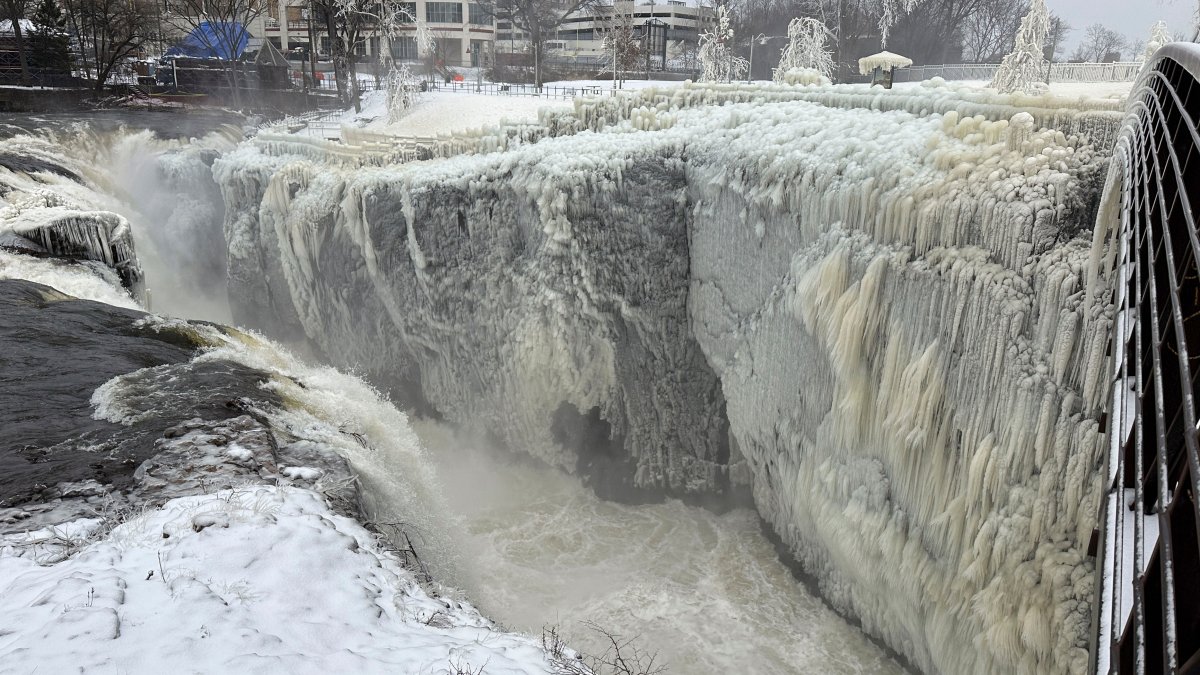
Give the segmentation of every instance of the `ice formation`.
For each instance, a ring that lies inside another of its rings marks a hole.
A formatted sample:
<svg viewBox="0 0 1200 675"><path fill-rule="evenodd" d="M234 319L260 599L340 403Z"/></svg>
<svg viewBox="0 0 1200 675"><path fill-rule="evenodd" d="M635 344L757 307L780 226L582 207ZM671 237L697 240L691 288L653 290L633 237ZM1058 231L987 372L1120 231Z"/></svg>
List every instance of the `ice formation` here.
<svg viewBox="0 0 1200 675"><path fill-rule="evenodd" d="M929 83L915 90L883 92L862 87L690 87L577 103L574 112L545 114L541 122L413 145L400 139L317 143L275 135L244 145L214 164L227 203L231 290L239 320L312 343L331 360L460 423L484 427L510 446L618 486L703 495L749 485L758 508L835 605L928 672L1081 672L1086 668L1093 562L1085 553L1095 524L1108 318L1084 293L1089 231L1119 114L1116 101L1074 105L1046 96L1001 96Z"/></svg>
<svg viewBox="0 0 1200 675"><path fill-rule="evenodd" d="M832 37L832 33L819 19L810 18L793 18L788 27L788 42L781 54L779 65L774 72L774 82L779 83L793 83L788 81L788 75L795 71L815 71L821 77L828 79L832 74L834 68L832 53L826 49L826 41Z"/></svg>
<svg viewBox="0 0 1200 675"><path fill-rule="evenodd" d="M912 65L912 59L888 51L884 51L858 59L859 71L861 75L870 75L875 68L886 70L900 68L904 68Z"/></svg>

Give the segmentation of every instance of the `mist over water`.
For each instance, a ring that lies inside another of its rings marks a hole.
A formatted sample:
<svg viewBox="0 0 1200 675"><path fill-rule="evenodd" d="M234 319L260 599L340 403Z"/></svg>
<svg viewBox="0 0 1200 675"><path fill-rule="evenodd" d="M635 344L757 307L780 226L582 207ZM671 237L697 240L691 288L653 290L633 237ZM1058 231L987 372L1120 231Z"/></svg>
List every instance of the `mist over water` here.
<svg viewBox="0 0 1200 675"><path fill-rule="evenodd" d="M637 643L675 673L900 673L903 669L795 580L760 530L756 513L742 508L720 515L673 500L660 504L630 506L600 500L574 477L533 463L506 458L436 422L420 421L413 425L438 468L446 502L457 522L458 572L470 598L486 613L510 627L538 635L544 626L558 626L573 647L594 655L604 651L607 638L583 624L590 621L625 638L640 636Z"/></svg>

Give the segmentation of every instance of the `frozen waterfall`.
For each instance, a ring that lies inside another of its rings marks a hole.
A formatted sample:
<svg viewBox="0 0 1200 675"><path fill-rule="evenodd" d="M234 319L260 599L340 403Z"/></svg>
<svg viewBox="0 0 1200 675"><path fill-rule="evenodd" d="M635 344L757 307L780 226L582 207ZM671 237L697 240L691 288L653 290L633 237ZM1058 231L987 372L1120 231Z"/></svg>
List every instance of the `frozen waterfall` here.
<svg viewBox="0 0 1200 675"><path fill-rule="evenodd" d="M351 135L341 144L267 134L217 159L213 169L225 200L230 292L236 321L312 345L338 367L361 373L394 395L584 477L600 492L632 499L656 493L727 499L751 492L756 506L836 607L928 672L1081 672L1086 668L1093 579L1089 542L1096 524L1109 309L1085 295L1090 231L1120 113L1113 109L1078 110L1063 101L963 95L937 86L883 93L863 87L730 87L695 87L578 104L573 112L545 114L542 124L506 127L417 147L409 140Z"/></svg>

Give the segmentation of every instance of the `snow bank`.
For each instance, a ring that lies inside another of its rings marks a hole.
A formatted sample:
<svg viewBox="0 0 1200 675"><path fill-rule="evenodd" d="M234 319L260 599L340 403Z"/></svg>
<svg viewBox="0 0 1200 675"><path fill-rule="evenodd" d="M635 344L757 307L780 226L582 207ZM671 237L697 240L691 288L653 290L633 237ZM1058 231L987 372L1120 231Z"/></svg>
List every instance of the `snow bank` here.
<svg viewBox="0 0 1200 675"><path fill-rule="evenodd" d="M91 543L82 523L0 538L0 630L5 637L0 653L5 670L62 672L81 668L135 673L253 671L392 673L454 673L486 666L489 673L558 673L534 639L501 632L467 603L428 594L380 540L351 518L333 512L323 498L308 489L259 485L179 498L131 517ZM47 567L28 554L36 541L57 536L77 541L77 553Z"/></svg>
<svg viewBox="0 0 1200 675"><path fill-rule="evenodd" d="M239 320L309 340L342 367L356 370L414 405L430 405L457 423L480 426L506 444L578 471L597 486L725 496L749 486L760 512L819 583L827 598L924 670L938 672L1081 672L1086 666L1093 561L1085 554L1096 514L1107 317L1083 297L1088 237L1119 113L1103 101L1075 109L1052 97L1001 96L931 84L914 92L855 87L714 85L582 101L569 113L544 112L540 125L502 128L428 148L430 162L355 143L318 147L280 136L245 145L215 164L231 213L227 226Z"/></svg>

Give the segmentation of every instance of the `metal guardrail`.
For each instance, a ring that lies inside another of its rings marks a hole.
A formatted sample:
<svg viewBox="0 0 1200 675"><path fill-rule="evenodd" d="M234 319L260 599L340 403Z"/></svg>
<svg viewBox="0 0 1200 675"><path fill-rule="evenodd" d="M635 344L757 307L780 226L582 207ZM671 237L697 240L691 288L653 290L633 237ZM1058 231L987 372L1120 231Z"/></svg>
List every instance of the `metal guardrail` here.
<svg viewBox="0 0 1200 675"><path fill-rule="evenodd" d="M1143 64L1139 62L1117 62L1113 63L1051 63L1049 76L1050 82L1122 82L1135 80ZM998 69L1000 64L945 64L915 66L896 70L894 76L894 82L908 82L928 80L934 77L941 77L946 80L967 80L990 81Z"/></svg>
<svg viewBox="0 0 1200 675"><path fill-rule="evenodd" d="M1200 671L1200 510L1200 463L1196 403L1197 379L1200 374L1200 240L1198 228L1200 196L1200 46L1175 42L1159 50L1139 79L1129 99L1127 119L1113 157L1121 178L1120 230L1117 239L1111 406L1107 423L1109 440L1097 567L1098 592L1094 673L1192 673Z"/></svg>

